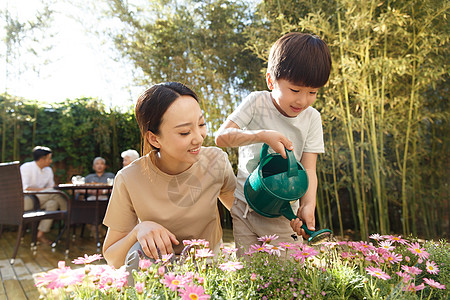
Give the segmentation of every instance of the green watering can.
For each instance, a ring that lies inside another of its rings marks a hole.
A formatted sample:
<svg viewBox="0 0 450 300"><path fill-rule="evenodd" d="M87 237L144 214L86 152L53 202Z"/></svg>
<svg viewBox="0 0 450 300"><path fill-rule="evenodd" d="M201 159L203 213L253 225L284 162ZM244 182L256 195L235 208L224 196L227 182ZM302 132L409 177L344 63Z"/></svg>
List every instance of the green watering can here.
<svg viewBox="0 0 450 300"><path fill-rule="evenodd" d="M244 192L247 202L252 209L262 216L273 218L283 216L290 220L297 218L291 207L290 202L295 201L302 197L306 192L308 188L308 176L304 167L295 158L294 153L290 150L286 149L287 159L284 159L280 154L276 153L268 154L268 145L264 143L261 150L259 166L248 177L244 186ZM327 229L323 229L318 231L310 231L304 222L301 228L309 235L308 244L317 244L331 235L331 230Z"/></svg>

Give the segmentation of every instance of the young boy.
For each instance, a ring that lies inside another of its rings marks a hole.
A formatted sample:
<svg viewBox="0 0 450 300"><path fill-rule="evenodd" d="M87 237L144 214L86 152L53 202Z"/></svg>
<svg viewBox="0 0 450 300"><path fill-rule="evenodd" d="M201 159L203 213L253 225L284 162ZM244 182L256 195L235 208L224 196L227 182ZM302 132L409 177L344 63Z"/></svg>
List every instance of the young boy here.
<svg viewBox="0 0 450 300"><path fill-rule="evenodd" d="M239 159L235 199L231 212L235 242L240 255L252 245L258 242L257 237L275 234L279 236L278 242L295 242L292 236L294 232L307 238L306 233L300 228L304 221L309 229L315 231L315 212L317 183L316 167L317 153L324 153L323 133L320 113L311 106L316 99L318 89L328 82L331 66L331 56L327 45L318 36L293 32L285 35L275 42L270 51L266 81L270 91L259 91L251 93L227 119L216 134L216 144L221 147L239 147ZM296 201L292 206L298 217L290 222L285 217L269 218L259 215L248 206L244 194L244 185L247 178L258 165L262 143L266 143L276 152L286 158L285 148L293 151L296 157L306 169L309 179L309 189L301 199L300 206Z"/></svg>

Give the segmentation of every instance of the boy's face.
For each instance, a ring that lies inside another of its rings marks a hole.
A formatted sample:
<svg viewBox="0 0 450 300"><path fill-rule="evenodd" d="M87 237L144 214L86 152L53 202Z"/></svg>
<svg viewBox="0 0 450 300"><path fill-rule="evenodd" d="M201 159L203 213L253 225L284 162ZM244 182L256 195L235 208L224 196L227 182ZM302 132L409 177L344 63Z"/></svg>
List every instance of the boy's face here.
<svg viewBox="0 0 450 300"><path fill-rule="evenodd" d="M288 117L296 117L303 111L311 105L316 99L318 88L299 86L288 81L283 79L273 80L268 72L267 77L267 84L271 92L274 104L281 114Z"/></svg>

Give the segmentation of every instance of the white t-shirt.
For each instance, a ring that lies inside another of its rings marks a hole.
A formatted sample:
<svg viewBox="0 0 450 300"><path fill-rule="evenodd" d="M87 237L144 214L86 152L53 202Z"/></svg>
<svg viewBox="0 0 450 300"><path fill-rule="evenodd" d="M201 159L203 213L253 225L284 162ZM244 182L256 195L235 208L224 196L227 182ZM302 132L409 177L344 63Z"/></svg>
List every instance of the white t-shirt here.
<svg viewBox="0 0 450 300"><path fill-rule="evenodd" d="M53 171L50 167L45 167L42 169L37 165L35 161L31 161L33 162L28 162L21 165L20 169L22 181L23 189L25 190L28 188L34 189L51 188L55 187Z"/></svg>
<svg viewBox="0 0 450 300"><path fill-rule="evenodd" d="M259 91L249 94L232 114L227 118L235 123L242 129L247 130L274 130L279 132L286 136L293 144L294 148L293 152L297 160L300 162L303 152L316 153L324 153L323 131L320 113L316 109L309 107L303 111L296 117L286 117L279 112L273 103L270 92L266 91ZM244 185L247 178L258 165L260 160L260 155L262 143L257 143L239 147L239 155L237 179L237 186L235 192L235 197L245 202L244 189ZM269 153L273 153L273 149L269 149Z"/></svg>

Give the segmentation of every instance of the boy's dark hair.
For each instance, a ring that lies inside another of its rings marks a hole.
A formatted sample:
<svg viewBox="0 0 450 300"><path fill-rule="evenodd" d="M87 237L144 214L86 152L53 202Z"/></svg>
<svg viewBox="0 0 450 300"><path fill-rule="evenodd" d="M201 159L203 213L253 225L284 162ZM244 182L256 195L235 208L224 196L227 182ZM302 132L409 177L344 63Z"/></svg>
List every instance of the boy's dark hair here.
<svg viewBox="0 0 450 300"><path fill-rule="evenodd" d="M303 33L293 32L283 36L275 42L271 49L268 64L268 71L273 80L283 79L300 86L319 88L325 85L328 81L331 69L331 55L327 45L317 36Z"/></svg>
<svg viewBox="0 0 450 300"><path fill-rule="evenodd" d="M34 161L38 161L41 158L53 152L52 151L50 148L42 146L37 146L32 149L33 157Z"/></svg>

